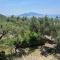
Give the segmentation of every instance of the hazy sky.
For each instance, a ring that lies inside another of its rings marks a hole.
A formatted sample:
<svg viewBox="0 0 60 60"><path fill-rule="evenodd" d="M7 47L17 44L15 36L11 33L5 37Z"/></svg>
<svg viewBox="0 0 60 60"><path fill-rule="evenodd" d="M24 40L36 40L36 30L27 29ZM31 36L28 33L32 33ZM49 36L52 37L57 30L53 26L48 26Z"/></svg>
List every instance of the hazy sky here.
<svg viewBox="0 0 60 60"><path fill-rule="evenodd" d="M35 12L43 14L60 14L60 0L0 0L0 14L9 15L19 15L23 13L30 12Z"/></svg>

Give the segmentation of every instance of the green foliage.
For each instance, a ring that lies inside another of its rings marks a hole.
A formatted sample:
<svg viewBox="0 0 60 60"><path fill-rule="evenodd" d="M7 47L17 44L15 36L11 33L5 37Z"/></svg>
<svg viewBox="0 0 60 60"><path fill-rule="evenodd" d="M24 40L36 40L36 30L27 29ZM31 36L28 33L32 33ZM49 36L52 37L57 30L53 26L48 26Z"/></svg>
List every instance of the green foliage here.
<svg viewBox="0 0 60 60"><path fill-rule="evenodd" d="M60 36L59 31L60 33L60 19L56 18L58 17L54 18L49 18L48 16L42 17L34 17L34 16L29 18L27 17L18 17L20 16L16 17L16 16L7 17L3 15L0 15L0 29L4 30L6 33L5 37L4 35L3 38L7 37L7 35L9 36L9 34L15 37L11 38L8 37L9 38L3 39L0 40L0 44L11 45L13 45L16 40L17 42L17 38L19 42L20 40L23 44L22 45L30 44L30 45L38 43L38 41L41 42L45 41L40 37L46 35L50 35L55 38L58 38L56 37Z"/></svg>

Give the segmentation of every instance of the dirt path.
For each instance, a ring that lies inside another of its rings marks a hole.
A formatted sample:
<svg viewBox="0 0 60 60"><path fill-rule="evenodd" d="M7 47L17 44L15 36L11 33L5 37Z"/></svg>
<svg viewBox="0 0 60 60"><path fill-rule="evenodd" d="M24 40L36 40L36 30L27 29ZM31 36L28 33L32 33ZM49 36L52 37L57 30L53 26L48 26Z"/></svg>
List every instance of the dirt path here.
<svg viewBox="0 0 60 60"><path fill-rule="evenodd" d="M13 60L57 60L57 58L56 58L52 55L47 56L49 57L45 57L41 55L39 50L35 50L35 51L28 55L29 56L24 56L21 58L16 58Z"/></svg>

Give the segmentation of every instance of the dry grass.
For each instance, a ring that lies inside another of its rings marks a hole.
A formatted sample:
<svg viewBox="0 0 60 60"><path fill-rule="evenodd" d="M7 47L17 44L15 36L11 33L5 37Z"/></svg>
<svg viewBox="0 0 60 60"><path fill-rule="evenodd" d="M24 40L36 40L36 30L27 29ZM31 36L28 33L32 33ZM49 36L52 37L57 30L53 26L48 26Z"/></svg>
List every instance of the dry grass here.
<svg viewBox="0 0 60 60"><path fill-rule="evenodd" d="M2 45L0 45L0 52L2 51L6 51L5 52L6 55L11 54L13 47Z"/></svg>

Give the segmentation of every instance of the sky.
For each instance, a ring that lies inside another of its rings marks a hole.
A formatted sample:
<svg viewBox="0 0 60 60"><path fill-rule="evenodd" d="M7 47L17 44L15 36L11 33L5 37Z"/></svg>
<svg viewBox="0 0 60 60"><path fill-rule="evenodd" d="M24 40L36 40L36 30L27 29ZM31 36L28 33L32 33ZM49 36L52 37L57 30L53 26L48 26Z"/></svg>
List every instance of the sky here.
<svg viewBox="0 0 60 60"><path fill-rule="evenodd" d="M0 14L9 15L19 15L24 13L33 12L39 13L42 14L60 14L60 0L0 0Z"/></svg>

